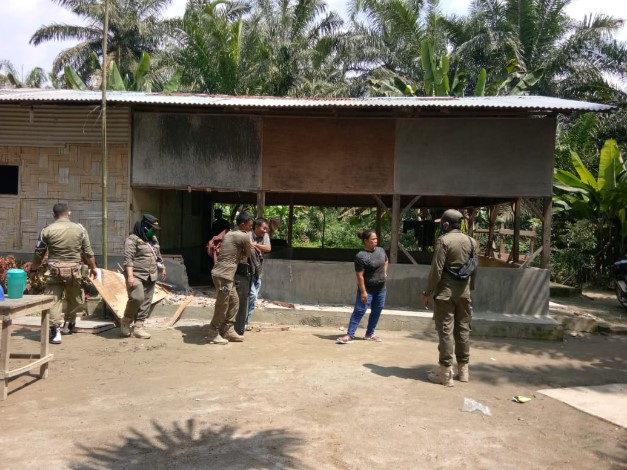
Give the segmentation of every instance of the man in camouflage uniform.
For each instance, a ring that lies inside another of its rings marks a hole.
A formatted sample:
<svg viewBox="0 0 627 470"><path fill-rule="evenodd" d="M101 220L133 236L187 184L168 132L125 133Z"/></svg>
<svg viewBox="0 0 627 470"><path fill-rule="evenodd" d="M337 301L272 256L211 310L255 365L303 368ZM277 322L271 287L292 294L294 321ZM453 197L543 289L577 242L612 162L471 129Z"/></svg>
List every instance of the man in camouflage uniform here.
<svg viewBox="0 0 627 470"><path fill-rule="evenodd" d="M87 232L83 226L70 220L71 213L66 203L56 203L53 208L55 221L40 232L32 262L27 271L36 270L41 264L47 252L48 256L48 269L45 274L46 278L46 285L45 294L54 296L54 304L50 312L51 319L50 336L50 344L61 344L61 333L70 334L75 331L76 311L77 307L83 303L83 295L81 287L81 257L83 257L89 269L90 278L95 279L97 275L94 255ZM67 304L67 310L63 316L62 309L62 304L64 297Z"/></svg>
<svg viewBox="0 0 627 470"><path fill-rule="evenodd" d="M124 253L124 267L128 299L123 317L120 326L120 333L122 337L128 337L132 335L137 338L148 339L152 336L145 330L144 322L150 316L153 296L158 275L158 268L162 269L161 279L166 280L166 272L160 251L159 243L155 232L161 229L158 219L150 214L144 214L142 219L135 224L133 232L126 238Z"/></svg>
<svg viewBox="0 0 627 470"><path fill-rule="evenodd" d="M428 377L430 381L447 386L453 386L452 369L453 354L455 354L458 365L459 380L466 383L469 379L468 365L470 345L469 340L471 316L471 291L474 287L476 270L466 279L459 279L454 275L469 259L472 253L477 253L477 241L461 232L461 223L463 216L458 210L450 209L444 212L440 220L442 234L437 240L427 287L423 293L423 303L426 309L432 296L434 300L434 319L439 338L439 371L430 373Z"/></svg>
<svg viewBox="0 0 627 470"><path fill-rule="evenodd" d="M210 323L208 340L209 344L226 344L230 342L242 342L244 338L235 331L234 325L239 306L239 299L234 281L238 264L245 261L251 254L252 246L248 232L252 229L253 219L250 213L244 211L239 213L236 219L237 227L226 234L222 243L216 264L211 273L217 294L213 318Z"/></svg>

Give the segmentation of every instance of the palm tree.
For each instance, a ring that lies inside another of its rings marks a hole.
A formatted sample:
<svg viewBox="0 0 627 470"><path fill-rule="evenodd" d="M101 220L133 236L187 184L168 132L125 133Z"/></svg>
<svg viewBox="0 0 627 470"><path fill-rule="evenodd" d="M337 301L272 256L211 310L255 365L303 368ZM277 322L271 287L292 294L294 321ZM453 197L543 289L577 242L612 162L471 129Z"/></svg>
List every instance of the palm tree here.
<svg viewBox="0 0 627 470"><path fill-rule="evenodd" d="M266 79L261 92L266 95L281 96L291 95L302 96L341 96L348 92L345 74L347 66L345 44L346 35L343 29L343 20L335 11L328 12L325 0L260 0L253 11L250 21L258 39L259 51L259 71Z"/></svg>
<svg viewBox="0 0 627 470"><path fill-rule="evenodd" d="M623 25L623 21L606 15L593 15L578 22L570 18L565 9L573 0L473 0L468 17L451 17L443 25L451 42L457 63L463 63L465 68L473 75L483 68L488 70L488 81L495 80L495 76L502 74L504 65L513 63L521 74L528 74L542 69L542 77L531 89L535 94L607 101L621 94L607 79L607 74L612 74L623 80L627 75L625 60L627 50L624 44L614 41L612 37Z"/></svg>
<svg viewBox="0 0 627 470"><path fill-rule="evenodd" d="M205 3L200 0L191 0L173 38L173 46L167 53L169 65L183 70L182 88L189 91L238 95L247 94L281 96L292 95L305 96L346 94L345 67L341 52L342 38L339 33L343 20L335 13L325 13L326 7L322 0L261 0L253 5L242 1L221 0Z"/></svg>
<svg viewBox="0 0 627 470"><path fill-rule="evenodd" d="M254 71L255 57L258 46L255 35L246 27L245 16L251 9L247 3L224 0L216 0L206 3L201 0L189 0L185 14L174 31L173 46L168 50L165 59L171 67L179 67L183 72L181 83L184 90L195 92L232 94L231 95L259 93L259 81L263 79Z"/></svg>
<svg viewBox="0 0 627 470"><path fill-rule="evenodd" d="M12 87L19 88L42 88L47 84L48 79L44 70L40 67L36 67L34 68L24 75L20 76L11 62L7 60L0 60L0 88Z"/></svg>
<svg viewBox="0 0 627 470"><path fill-rule="evenodd" d="M159 51L170 30L171 22L162 20L161 15L165 8L170 4L172 0L108 0L110 5L109 32L109 51L118 65L122 76L130 74L140 61L143 52L153 55ZM102 50L104 7L104 0L50 0L70 10L83 20L84 25L51 24L38 29L30 39L30 43L36 46L47 41L62 40L78 40L78 44L61 52L54 60L52 72L55 76L60 74L66 65L77 71L85 81L95 69L90 57L93 51L102 59Z"/></svg>

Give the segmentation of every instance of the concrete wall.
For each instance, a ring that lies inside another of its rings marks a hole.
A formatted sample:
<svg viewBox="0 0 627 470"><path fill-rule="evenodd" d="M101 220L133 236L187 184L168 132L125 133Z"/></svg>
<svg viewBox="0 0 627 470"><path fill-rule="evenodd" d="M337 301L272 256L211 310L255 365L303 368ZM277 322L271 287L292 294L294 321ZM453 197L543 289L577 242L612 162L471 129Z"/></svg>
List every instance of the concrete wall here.
<svg viewBox="0 0 627 470"><path fill-rule="evenodd" d="M261 297L270 300L278 300L294 303L332 305L353 304L356 294L356 279L352 262L327 262L267 259L264 263L264 272L262 284ZM473 304L475 311L488 313L526 315L548 315L549 289L549 271L533 268L520 269L510 268L484 268L479 270L476 287L473 296ZM426 265L391 265L388 274L386 307L421 309L421 292L425 288L430 267Z"/></svg>

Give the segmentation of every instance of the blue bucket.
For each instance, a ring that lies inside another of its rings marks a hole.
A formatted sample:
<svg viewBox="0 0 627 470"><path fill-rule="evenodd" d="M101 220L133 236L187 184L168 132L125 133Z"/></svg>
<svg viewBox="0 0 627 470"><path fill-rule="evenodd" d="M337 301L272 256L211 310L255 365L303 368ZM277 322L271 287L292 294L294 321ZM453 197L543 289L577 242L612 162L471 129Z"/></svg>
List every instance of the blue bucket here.
<svg viewBox="0 0 627 470"><path fill-rule="evenodd" d="M7 272L7 297L10 299L18 299L23 297L24 290L26 289L28 276L24 270L20 269L9 269Z"/></svg>

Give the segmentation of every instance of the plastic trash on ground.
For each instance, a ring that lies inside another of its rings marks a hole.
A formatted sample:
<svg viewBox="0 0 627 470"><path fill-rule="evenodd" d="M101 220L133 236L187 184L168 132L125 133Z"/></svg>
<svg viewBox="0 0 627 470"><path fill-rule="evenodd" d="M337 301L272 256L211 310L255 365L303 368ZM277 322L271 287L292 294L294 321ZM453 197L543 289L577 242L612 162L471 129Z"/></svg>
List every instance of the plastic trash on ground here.
<svg viewBox="0 0 627 470"><path fill-rule="evenodd" d="M520 395L517 395L512 398L513 401L519 403L525 403L531 400L531 398Z"/></svg>
<svg viewBox="0 0 627 470"><path fill-rule="evenodd" d="M462 411L467 412L479 411L485 415L490 416L492 415L489 407L473 399L469 398L464 398L464 402L463 406Z"/></svg>

